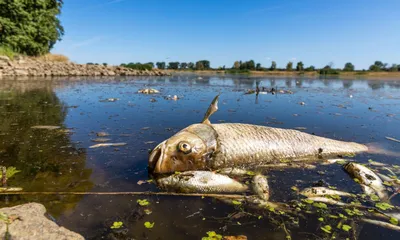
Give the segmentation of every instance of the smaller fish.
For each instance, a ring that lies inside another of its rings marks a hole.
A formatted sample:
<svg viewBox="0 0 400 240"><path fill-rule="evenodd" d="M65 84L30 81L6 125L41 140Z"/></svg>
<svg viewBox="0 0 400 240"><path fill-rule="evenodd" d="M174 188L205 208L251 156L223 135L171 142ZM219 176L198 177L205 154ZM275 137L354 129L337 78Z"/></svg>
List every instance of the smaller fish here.
<svg viewBox="0 0 400 240"><path fill-rule="evenodd" d="M22 189L24 188L16 187L7 187L9 188L4 187L0 187L0 192L16 192L24 190Z"/></svg>
<svg viewBox="0 0 400 240"><path fill-rule="evenodd" d="M152 94L159 93L159 91L155 89L149 88L145 89L141 89L137 92L139 93L148 94Z"/></svg>
<svg viewBox="0 0 400 240"><path fill-rule="evenodd" d="M308 197L313 197L338 195L338 196L351 197L355 197L355 195L350 193L336 190L331 189L324 187L310 187L312 188L307 188L301 191L300 194L305 196Z"/></svg>
<svg viewBox="0 0 400 240"><path fill-rule="evenodd" d="M102 143L110 141L112 139L106 138L97 138L90 140L93 142L98 142Z"/></svg>
<svg viewBox="0 0 400 240"><path fill-rule="evenodd" d="M217 171L220 174L234 176L243 176L247 175L249 171L245 170L246 169L236 168L224 168Z"/></svg>
<svg viewBox="0 0 400 240"><path fill-rule="evenodd" d="M383 167L388 165L383 163L382 163L374 161L375 160L369 159L368 161L370 165L374 166Z"/></svg>
<svg viewBox="0 0 400 240"><path fill-rule="evenodd" d="M385 137L386 139L396 142L400 143L400 140L390 137Z"/></svg>
<svg viewBox="0 0 400 240"><path fill-rule="evenodd" d="M124 146L128 143L99 143L101 144L96 144L89 147L90 148L108 147L111 146L115 147L120 146Z"/></svg>
<svg viewBox="0 0 400 240"><path fill-rule="evenodd" d="M208 171L188 171L183 173L175 174L171 175L167 177L158 179L157 184L162 188L168 190L173 190L186 193L194 193L198 192L205 193L223 193L230 193L245 192L249 187L227 176Z"/></svg>
<svg viewBox="0 0 400 240"><path fill-rule="evenodd" d="M372 224L389 229L393 230L398 231L400 232L400 226L395 225L390 223L376 220L368 219L362 219L360 220L366 223Z"/></svg>
<svg viewBox="0 0 400 240"><path fill-rule="evenodd" d="M258 174L253 177L253 182L252 187L254 192L262 199L266 201L268 201L270 196L270 192L268 182L266 177L260 174Z"/></svg>
<svg viewBox="0 0 400 240"><path fill-rule="evenodd" d="M335 200L330 198L322 197L311 197L306 199L311 200L315 202L320 202L332 205L343 206L353 206L350 204L344 203L340 201Z"/></svg>
<svg viewBox="0 0 400 240"><path fill-rule="evenodd" d="M55 130L60 128L60 126L55 126L43 125L39 125L37 126L33 126L30 128L35 129L40 129L51 130Z"/></svg>
<svg viewBox="0 0 400 240"><path fill-rule="evenodd" d="M364 191L367 190L366 192L367 194L371 194L371 192L367 187L371 188L374 190L381 200L386 200L388 199L388 195L386 191L386 188L384 187L382 179L370 169L360 164L354 163L348 163L344 165L344 169L353 177L357 179L362 184L366 186L366 187L362 187Z"/></svg>

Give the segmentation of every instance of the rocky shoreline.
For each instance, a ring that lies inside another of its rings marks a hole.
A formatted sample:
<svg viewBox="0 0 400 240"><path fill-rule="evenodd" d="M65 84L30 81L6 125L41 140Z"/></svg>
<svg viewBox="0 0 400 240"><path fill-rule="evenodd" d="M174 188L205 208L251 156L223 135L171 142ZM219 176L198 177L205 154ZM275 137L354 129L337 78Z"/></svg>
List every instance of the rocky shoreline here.
<svg viewBox="0 0 400 240"><path fill-rule="evenodd" d="M156 69L150 70L138 70L117 66L92 65L90 64L79 64L67 62L44 61L26 57L19 57L13 60L12 60L5 56L0 56L0 79L5 77L22 76L42 77L55 76L166 76L171 74Z"/></svg>

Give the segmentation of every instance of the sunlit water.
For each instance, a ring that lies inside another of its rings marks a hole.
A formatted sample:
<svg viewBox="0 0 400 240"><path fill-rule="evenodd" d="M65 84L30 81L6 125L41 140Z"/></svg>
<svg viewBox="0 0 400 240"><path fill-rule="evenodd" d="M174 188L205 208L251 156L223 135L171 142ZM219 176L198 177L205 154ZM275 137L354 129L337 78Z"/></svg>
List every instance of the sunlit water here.
<svg viewBox="0 0 400 240"><path fill-rule="evenodd" d="M0 80L0 165L13 166L22 171L9 180L8 185L22 187L27 191L119 192L124 191L159 191L155 185L147 183L139 185L138 180L148 180L147 163L149 149L186 126L200 121L214 96L221 92L219 111L212 116L211 122L237 122L284 128L304 127L306 132L335 139L377 144L388 150L400 152L400 143L389 141L385 137L400 138L400 81L349 80L327 79L285 78L211 77L187 75L170 77L96 79L10 80ZM212 199L196 197L105 196L101 195L79 196L56 195L10 196L1 196L1 207L10 206L33 201L43 203L57 223L81 234L88 239L200 239L210 230L225 235L245 235L250 239L285 239L285 231L273 224L279 217L272 221L266 214L259 220L260 212L247 210L253 214L235 218L227 217L241 210L237 207L228 205ZM295 170L271 171L267 173L272 191L271 200L282 202L300 198L290 187L295 186L302 188L312 186L322 180L325 185L335 186L340 190L360 193L360 187L344 172L339 164L309 170ZM316 215L309 215L304 219L300 218L299 227L289 228L293 239L313 239L326 236L320 229L325 223L320 223ZM399 233L369 225L360 226L360 239L399 239ZM127 146L90 149L97 132L107 132L111 142L126 142ZM263 87L292 90L294 94L243 95L247 88L255 88L257 82ZM395 157L363 154L356 157L359 162L371 160L400 165L400 159ZM162 94L152 95L137 94L138 89L150 87L160 90ZM69 131L31 129L36 125L57 125ZM149 207L139 207L135 201L139 199L149 199ZM109 229L114 221L123 221L123 228L116 230ZM152 229L146 229L143 224L148 221L156 223ZM168 95L178 95L179 101L163 99ZM107 98L119 98L116 102L100 101ZM395 197L393 203L400 206L400 197ZM147 216L144 212L145 208L153 212Z"/></svg>

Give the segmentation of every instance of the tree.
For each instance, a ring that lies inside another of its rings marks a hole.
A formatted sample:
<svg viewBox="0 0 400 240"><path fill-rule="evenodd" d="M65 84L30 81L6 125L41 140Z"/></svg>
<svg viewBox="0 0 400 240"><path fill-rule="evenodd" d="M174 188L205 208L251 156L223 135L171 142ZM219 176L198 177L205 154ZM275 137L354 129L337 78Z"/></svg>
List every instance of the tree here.
<svg viewBox="0 0 400 240"><path fill-rule="evenodd" d="M371 71L381 71L381 68L377 65L374 64L370 66L369 69Z"/></svg>
<svg viewBox="0 0 400 240"><path fill-rule="evenodd" d="M309 66L309 67L304 70L306 71L315 71L315 67L313 65Z"/></svg>
<svg viewBox="0 0 400 240"><path fill-rule="evenodd" d="M166 65L166 63L164 62L157 62L156 65L158 69L165 69Z"/></svg>
<svg viewBox="0 0 400 240"><path fill-rule="evenodd" d="M304 65L301 61L297 63L296 70L299 71L303 71L304 69Z"/></svg>
<svg viewBox="0 0 400 240"><path fill-rule="evenodd" d="M64 30L58 17L61 12L63 1L61 0L44 0L40 1L34 0L12 1L8 0L6 1L2 0L0 3L0 45L5 45L17 52L33 56L45 54L51 50L57 41L61 40Z"/></svg>
<svg viewBox="0 0 400 240"><path fill-rule="evenodd" d="M354 71L355 68L353 64L349 62L347 63L346 63L343 69L343 71Z"/></svg>
<svg viewBox="0 0 400 240"><path fill-rule="evenodd" d="M182 64L181 62L179 66L180 68L181 69L186 69L188 65L186 62L182 62Z"/></svg>
<svg viewBox="0 0 400 240"><path fill-rule="evenodd" d="M189 70L190 69L194 69L195 65L193 62L189 62L188 65Z"/></svg>
<svg viewBox="0 0 400 240"><path fill-rule="evenodd" d="M104 66L108 66L108 64L106 63L101 64Z"/></svg>
<svg viewBox="0 0 400 240"><path fill-rule="evenodd" d="M255 64L254 60L251 60L247 62L247 69L251 70L255 70Z"/></svg>
<svg viewBox="0 0 400 240"><path fill-rule="evenodd" d="M293 62L288 62L287 66L286 67L287 72L288 71L292 71L293 69Z"/></svg>
<svg viewBox="0 0 400 240"><path fill-rule="evenodd" d="M152 67L150 68L154 68L154 63L153 62L144 63L147 65Z"/></svg>
<svg viewBox="0 0 400 240"><path fill-rule="evenodd" d="M389 70L389 71L394 72L399 71L398 67L399 68L400 67L396 64L392 64L392 66Z"/></svg>
<svg viewBox="0 0 400 240"><path fill-rule="evenodd" d="M233 67L235 69L239 69L240 68L240 64L239 61L235 61Z"/></svg>
<svg viewBox="0 0 400 240"><path fill-rule="evenodd" d="M196 63L196 67L194 67L198 70L204 70L204 66L203 62L199 61L197 62Z"/></svg>
<svg viewBox="0 0 400 240"><path fill-rule="evenodd" d="M256 66L256 70L261 70L262 68L261 63L257 63Z"/></svg>
<svg viewBox="0 0 400 240"><path fill-rule="evenodd" d="M198 70L205 70L210 69L210 62L207 60L201 60L196 62L196 67L194 67Z"/></svg>
<svg viewBox="0 0 400 240"><path fill-rule="evenodd" d="M179 62L169 62L168 65L168 67L166 68L170 69L174 69L175 70L179 68Z"/></svg>
<svg viewBox="0 0 400 240"><path fill-rule="evenodd" d="M270 70L274 71L272 70L276 70L277 65L275 61L272 61L270 69Z"/></svg>

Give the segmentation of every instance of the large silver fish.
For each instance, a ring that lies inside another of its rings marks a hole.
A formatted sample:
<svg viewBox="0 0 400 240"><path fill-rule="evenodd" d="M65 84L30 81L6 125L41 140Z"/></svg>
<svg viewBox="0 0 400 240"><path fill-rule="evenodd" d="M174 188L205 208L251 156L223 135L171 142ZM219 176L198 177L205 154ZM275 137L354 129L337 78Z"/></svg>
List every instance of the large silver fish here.
<svg viewBox="0 0 400 240"><path fill-rule="evenodd" d="M177 133L154 148L149 157L149 166L153 173L167 173L177 171L182 171L208 169L217 169L225 167L255 165L269 163L285 159L288 160L315 159L343 154L364 152L368 150L367 146L357 143L340 141L316 136L299 131L246 124L235 123L211 124L208 119L213 113L217 111L218 95L213 101L201 123L191 125Z"/></svg>

